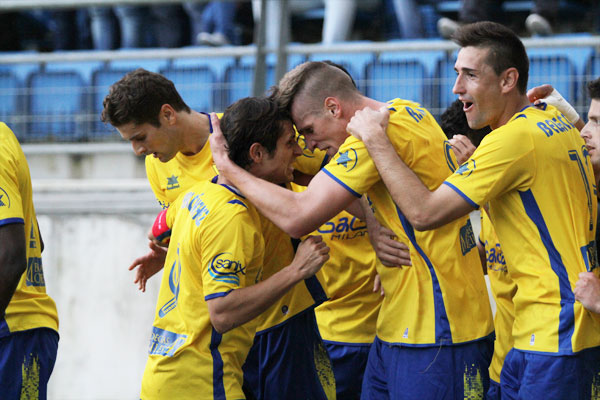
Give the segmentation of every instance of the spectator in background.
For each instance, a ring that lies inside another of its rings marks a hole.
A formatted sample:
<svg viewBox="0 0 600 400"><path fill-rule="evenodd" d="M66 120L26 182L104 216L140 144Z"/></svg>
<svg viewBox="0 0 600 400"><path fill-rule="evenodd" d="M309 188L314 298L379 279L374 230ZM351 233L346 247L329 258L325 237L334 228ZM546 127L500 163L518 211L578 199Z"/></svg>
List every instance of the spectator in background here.
<svg viewBox="0 0 600 400"><path fill-rule="evenodd" d="M438 31L443 38L449 39L453 34L461 25L481 21L492 21L499 22L498 16L502 15L502 6L503 0L462 0L459 12L459 22L444 17L438 20ZM525 24L528 31L533 35L548 36L553 33L551 22L555 20L559 5L559 0L534 0L531 13L526 19Z"/></svg>
<svg viewBox="0 0 600 400"><path fill-rule="evenodd" d="M236 1L212 1L207 4L195 2L189 2L184 4L185 9L190 17L192 36L192 43L209 45L214 46L220 46L230 44L238 44L239 41L236 36L234 28L234 20L235 14L238 4Z"/></svg>

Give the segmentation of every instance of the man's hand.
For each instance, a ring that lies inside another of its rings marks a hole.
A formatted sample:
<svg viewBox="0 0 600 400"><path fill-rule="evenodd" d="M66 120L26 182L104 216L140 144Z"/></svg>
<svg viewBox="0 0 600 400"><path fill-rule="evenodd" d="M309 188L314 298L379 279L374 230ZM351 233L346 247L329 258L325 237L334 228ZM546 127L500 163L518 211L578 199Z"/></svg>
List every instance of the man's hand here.
<svg viewBox="0 0 600 400"><path fill-rule="evenodd" d="M395 232L381 225L369 210L364 208L365 204L363 201L363 210L365 210L368 234L372 246L375 251L378 258L385 267L394 267L411 266L410 251L407 245L396 240Z"/></svg>
<svg viewBox="0 0 600 400"><path fill-rule="evenodd" d="M218 171L222 174L232 162L228 157L227 142L221 130L219 118L217 117L216 113L211 113L210 115L213 131L209 138L212 155L214 161Z"/></svg>
<svg viewBox="0 0 600 400"><path fill-rule="evenodd" d="M374 293L379 292L381 296L384 296L385 294L383 287L381 284L381 280L379 274L376 274L374 281L373 290Z"/></svg>
<svg viewBox="0 0 600 400"><path fill-rule="evenodd" d="M543 84L545 85L538 86L528 90L527 92L527 96L530 102L536 105L543 101L545 99L553 92L554 88L548 84Z"/></svg>
<svg viewBox="0 0 600 400"><path fill-rule="evenodd" d="M389 119L389 111L386 105L377 110L367 107L362 110L357 111L351 119L346 128L347 132L361 141L366 142L374 138L379 138L383 137L387 138L386 131Z"/></svg>
<svg viewBox="0 0 600 400"><path fill-rule="evenodd" d="M449 139L448 141L452 147L454 153L456 157L458 164L461 165L472 155L476 148L475 147L468 137L458 134Z"/></svg>
<svg viewBox="0 0 600 400"><path fill-rule="evenodd" d="M537 105L543 102L551 105L555 107L574 125L580 130L582 129L584 124L579 115L573 106L565 100L561 94L549 84L545 84L531 89L527 93L529 101L536 105Z"/></svg>
<svg viewBox="0 0 600 400"><path fill-rule="evenodd" d="M132 262L128 269L131 270L136 269L134 283L138 283L138 289L145 293L147 280L163 268L166 257L167 249L159 246L150 240L149 244L150 252L143 256L139 257Z"/></svg>
<svg viewBox="0 0 600 400"><path fill-rule="evenodd" d="M576 283L575 290L574 288L575 299L581 302L585 308L595 313L600 313L600 279L593 272L583 272L579 274L579 279Z"/></svg>
<svg viewBox="0 0 600 400"><path fill-rule="evenodd" d="M315 274L329 258L329 247L326 245L321 236L310 236L299 244L297 251L290 267L294 268L300 275L302 279L307 279Z"/></svg>

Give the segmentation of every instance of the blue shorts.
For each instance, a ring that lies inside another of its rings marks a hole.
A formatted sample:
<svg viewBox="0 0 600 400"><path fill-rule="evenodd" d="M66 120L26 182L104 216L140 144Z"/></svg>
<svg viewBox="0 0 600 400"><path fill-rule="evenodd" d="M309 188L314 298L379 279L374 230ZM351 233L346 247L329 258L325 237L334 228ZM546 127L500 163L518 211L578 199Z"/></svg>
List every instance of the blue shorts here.
<svg viewBox="0 0 600 400"><path fill-rule="evenodd" d="M244 390L248 398L255 398L263 400L275 399L300 400L310 399L319 400L325 400L335 396L335 380L330 361L317 327L314 310L311 308L274 327L256 334L253 345L243 366L244 376Z"/></svg>
<svg viewBox="0 0 600 400"><path fill-rule="evenodd" d="M337 399L347 400L360 399L361 390L364 373L371 344L348 344L336 342L324 341L325 347L329 355L332 365L335 378L336 392Z"/></svg>
<svg viewBox="0 0 600 400"><path fill-rule="evenodd" d="M556 399L587 399L599 397L592 397L592 393L600 396L600 347L590 348L573 355L560 356L526 352L514 348L510 350L505 359L501 374L501 383L502 399L528 399L533 398Z"/></svg>
<svg viewBox="0 0 600 400"><path fill-rule="evenodd" d="M486 400L501 400L501 388L500 383L494 381L490 379L489 389L488 389L486 397L485 396Z"/></svg>
<svg viewBox="0 0 600 400"><path fill-rule="evenodd" d="M47 399L47 384L55 364L59 337L56 331L46 328L40 328L16 332L0 339L0 398L9 400L25 398L30 399Z"/></svg>
<svg viewBox="0 0 600 400"><path fill-rule="evenodd" d="M483 398L489 387L489 377L488 370L493 351L493 335L483 339L465 344L433 347L413 347L387 344L376 337L371 348L363 381L361 400L407 399L469 399Z"/></svg>

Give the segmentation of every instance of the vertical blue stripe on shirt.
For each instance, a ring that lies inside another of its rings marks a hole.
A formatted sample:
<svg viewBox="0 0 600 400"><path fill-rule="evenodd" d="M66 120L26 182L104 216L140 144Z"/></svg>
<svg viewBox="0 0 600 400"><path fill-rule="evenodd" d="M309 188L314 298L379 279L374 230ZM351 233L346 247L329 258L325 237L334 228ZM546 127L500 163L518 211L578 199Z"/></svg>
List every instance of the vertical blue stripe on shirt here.
<svg viewBox="0 0 600 400"><path fill-rule="evenodd" d="M322 287L316 275L311 277L304 280L304 281L307 288L316 305L320 304L327 300L327 296Z"/></svg>
<svg viewBox="0 0 600 400"><path fill-rule="evenodd" d="M213 361L213 397L215 400L219 399L226 400L223 378L224 373L223 368L223 361L220 353L218 347L220 344L222 339L222 335L217 332L214 328L212 328L211 341L210 345L210 349Z"/></svg>
<svg viewBox="0 0 600 400"><path fill-rule="evenodd" d="M531 190L527 190L519 193L527 214L537 228L541 238L542 242L548 253L551 268L558 277L561 300L561 310L559 316L559 325L558 329L559 339L559 353L572 353L571 339L574 332L574 295L572 291L567 272L561 257L553 242L543 217Z"/></svg>
<svg viewBox="0 0 600 400"><path fill-rule="evenodd" d="M396 205L396 210L404 230L412 244L427 264L432 280L434 301L435 317L435 330L436 344L447 342L452 343L452 339L451 332L440 285L434 268L427 256L417 243L413 227L402 213L400 209Z"/></svg>

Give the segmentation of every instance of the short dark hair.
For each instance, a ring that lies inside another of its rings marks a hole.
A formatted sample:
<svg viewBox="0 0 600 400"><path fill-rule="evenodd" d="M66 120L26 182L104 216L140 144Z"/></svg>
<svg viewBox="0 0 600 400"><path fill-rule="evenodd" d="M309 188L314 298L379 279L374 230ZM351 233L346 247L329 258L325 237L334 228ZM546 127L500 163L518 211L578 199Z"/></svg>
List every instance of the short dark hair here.
<svg viewBox="0 0 600 400"><path fill-rule="evenodd" d="M349 98L360 93L357 88L354 81L346 69L341 66L330 61L325 62L319 61L309 61L299 65L284 75L277 86L274 88L272 96L283 109L290 113L293 104L297 97L302 93L310 93L310 102L313 107L320 109L325 98L329 96L335 96L343 98Z"/></svg>
<svg viewBox="0 0 600 400"><path fill-rule="evenodd" d="M490 126L475 130L469 127L463 108L463 102L457 99L443 112L440 118L440 126L448 138L449 139L458 134L466 135L477 148L481 141L491 130Z"/></svg>
<svg viewBox="0 0 600 400"><path fill-rule="evenodd" d="M589 95L591 99L600 100L600 78L598 78L589 82L588 81L587 87Z"/></svg>
<svg viewBox="0 0 600 400"><path fill-rule="evenodd" d="M147 123L156 127L160 127L159 113L162 106L167 103L176 111L185 111L189 113L190 109L185 103L177 91L173 82L162 75L140 68L126 74L121 79L110 86L108 95L104 98L101 120L117 127L133 122L137 125Z"/></svg>
<svg viewBox="0 0 600 400"><path fill-rule="evenodd" d="M274 100L266 97L248 97L239 100L227 107L221 119L221 128L227 142L227 147L229 158L240 167L245 168L251 165L252 161L249 155L249 149L253 143L260 143L270 155L275 151L278 140L284 132L285 123L292 124L289 114L280 109Z"/></svg>
<svg viewBox="0 0 600 400"><path fill-rule="evenodd" d="M497 75L508 69L513 67L517 69L519 75L517 85L518 90L522 94L526 93L528 79L529 65L529 60L524 45L515 33L507 27L498 23L487 21L483 21L465 25L458 29L453 36L452 40L462 47L468 47L489 48L489 54L486 61L494 70Z"/></svg>

